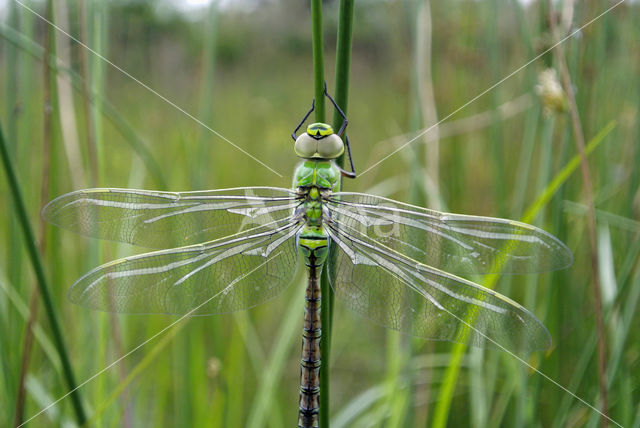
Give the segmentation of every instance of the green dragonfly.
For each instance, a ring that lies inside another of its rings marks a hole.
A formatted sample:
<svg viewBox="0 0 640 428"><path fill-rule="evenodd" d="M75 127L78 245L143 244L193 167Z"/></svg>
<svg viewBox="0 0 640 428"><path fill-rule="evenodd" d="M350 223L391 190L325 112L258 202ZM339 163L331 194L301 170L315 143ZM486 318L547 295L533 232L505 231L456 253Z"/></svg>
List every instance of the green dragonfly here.
<svg viewBox="0 0 640 428"><path fill-rule="evenodd" d="M295 171L293 188L251 187L181 193L113 188L80 190L57 197L43 209L44 219L58 226L86 235L162 250L120 259L95 268L77 280L68 293L71 301L93 309L126 313L217 314L251 308L281 293L294 278L299 260L303 260L308 275L303 333L298 427L317 427L319 410L319 374L321 358L320 275L328 257L329 243L335 243L335 257L326 266L334 293L354 311L379 324L423 338L467 343L478 346L493 345L519 353L549 348L551 341L548 331L532 313L507 297L453 274L528 273L562 269L572 264L573 254L561 241L537 227L505 219L443 213L372 195L340 191L340 176L355 177L348 143L351 172L340 169L334 161L346 151L342 138L348 121L334 100L326 94L345 120L337 134L328 124L313 123L299 136L295 135L313 110L314 104L293 133L296 155L303 159Z"/></svg>

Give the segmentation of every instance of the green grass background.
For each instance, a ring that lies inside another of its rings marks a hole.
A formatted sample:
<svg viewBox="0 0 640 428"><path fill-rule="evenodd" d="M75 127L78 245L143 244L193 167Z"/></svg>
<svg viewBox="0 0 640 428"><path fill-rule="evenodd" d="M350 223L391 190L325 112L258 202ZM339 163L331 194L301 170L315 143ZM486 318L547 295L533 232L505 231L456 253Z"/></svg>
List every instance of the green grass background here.
<svg viewBox="0 0 640 428"><path fill-rule="evenodd" d="M28 206L32 227L39 230L40 192L45 162L51 162L49 199L84 186L131 187L177 191L260 185L288 187L296 160L289 135L313 97L310 13L305 1L260 2L251 11L205 8L188 16L178 14L166 2L86 2L85 14L76 2L55 2L54 22L284 176L278 177L91 53L85 52L93 103L84 108L82 86L82 48L54 31L59 72L53 82L51 154L43 157L43 84L42 49L49 26L13 1L7 3L0 25L0 116ZM139 426L292 427L297 411L303 275L283 294L259 307L241 313L188 319L80 389L93 426ZM615 127L589 157L597 211L598 250L604 301L610 417L624 426L640 427L640 332L639 209L640 10L637 3L625 3L564 43L586 139L590 140L614 119ZM347 181L344 188L445 208L449 211L518 219L575 153L568 113L545 114L535 91L538 72L555 63L547 54L448 120L440 128L437 193L424 174L432 153L421 139L354 181ZM453 345L414 339L387 331L353 314L336 301L331 366L332 427L431 426ZM356 1L349 106L349 134L357 170L363 171L412 138L424 126L424 74L416 64L416 49L429 33L417 24L417 2ZM526 361L597 408L599 398L591 264L581 174L576 171L543 207L532 222L562 239L575 252L575 265L562 272L500 278L496 288L531 309L550 330L555 345L547 352L532 354ZM431 2L431 81L438 118L444 117L543 51L550 43L545 2L483 1ZM599 415L507 354L492 350L470 349L464 354L448 417L447 426L501 426L588 427L600 425ZM81 382L174 321L170 316L106 315L71 305L64 296L75 279L97 265L142 249L87 239L47 226L44 259L75 375ZM13 422L29 301L35 284L3 173L0 188L0 426ZM66 392L45 316L40 309L27 379L26 419ZM326 78L332 91L338 3L324 3ZM58 426L75 421L69 400L63 400L28 426ZM575 4L572 30L596 16L613 3L589 0ZM60 102L72 79L78 84L69 103ZM75 138L77 142L75 165L63 147ZM91 160L89 142L96 142L96 163ZM44 15L44 4L31 5Z"/></svg>

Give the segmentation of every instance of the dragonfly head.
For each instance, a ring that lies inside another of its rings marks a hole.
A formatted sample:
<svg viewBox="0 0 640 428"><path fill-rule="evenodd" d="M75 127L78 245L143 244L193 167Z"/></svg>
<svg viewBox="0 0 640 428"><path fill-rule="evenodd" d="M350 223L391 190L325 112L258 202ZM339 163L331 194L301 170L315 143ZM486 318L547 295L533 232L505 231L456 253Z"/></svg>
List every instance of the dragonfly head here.
<svg viewBox="0 0 640 428"><path fill-rule="evenodd" d="M333 132L333 128L330 125L322 123L314 123L308 125L306 133L302 133L295 141L295 151L298 157L309 159L337 159L344 151L344 144L341 138Z"/></svg>

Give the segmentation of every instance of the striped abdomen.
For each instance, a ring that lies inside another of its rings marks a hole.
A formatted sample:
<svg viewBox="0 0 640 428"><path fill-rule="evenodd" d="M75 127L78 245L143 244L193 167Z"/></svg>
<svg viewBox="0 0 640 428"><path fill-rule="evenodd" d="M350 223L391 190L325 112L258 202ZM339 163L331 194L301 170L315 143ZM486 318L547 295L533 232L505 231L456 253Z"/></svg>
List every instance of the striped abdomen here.
<svg viewBox="0 0 640 428"><path fill-rule="evenodd" d="M308 226L303 229L298 238L298 245L308 269L308 283L305 298L305 308L302 345L300 394L298 428L314 428L319 426L318 414L319 410L319 397L320 393L319 378L321 363L321 290L319 278L328 250L328 238L321 227Z"/></svg>

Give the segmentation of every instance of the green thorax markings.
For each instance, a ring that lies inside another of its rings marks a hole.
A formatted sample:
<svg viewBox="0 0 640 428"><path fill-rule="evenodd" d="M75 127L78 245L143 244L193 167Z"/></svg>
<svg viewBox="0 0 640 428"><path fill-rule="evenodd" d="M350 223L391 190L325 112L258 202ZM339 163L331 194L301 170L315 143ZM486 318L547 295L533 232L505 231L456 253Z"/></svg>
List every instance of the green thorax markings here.
<svg viewBox="0 0 640 428"><path fill-rule="evenodd" d="M322 224L322 216L323 214L321 193L332 192L336 192L340 190L340 174L338 169L332 161L324 160L304 160L297 168L294 175L294 185L298 190L300 194L304 195L304 204L305 220L307 225L320 227Z"/></svg>
<svg viewBox="0 0 640 428"><path fill-rule="evenodd" d="M302 187L307 188L314 186L319 188L330 189L334 192L339 191L340 181L340 173L333 161L325 160L308 160L302 162L296 169L294 176L294 187L298 188Z"/></svg>
<svg viewBox="0 0 640 428"><path fill-rule="evenodd" d="M323 221L322 193L340 191L340 173L333 161L323 160L304 160L297 168L294 175L294 185L304 197L303 206L306 224L298 236L298 245L307 265L312 264L316 266L322 266L326 258L329 240L328 235L324 228Z"/></svg>

